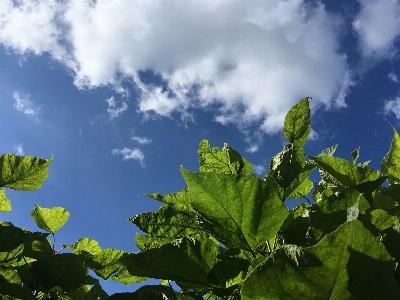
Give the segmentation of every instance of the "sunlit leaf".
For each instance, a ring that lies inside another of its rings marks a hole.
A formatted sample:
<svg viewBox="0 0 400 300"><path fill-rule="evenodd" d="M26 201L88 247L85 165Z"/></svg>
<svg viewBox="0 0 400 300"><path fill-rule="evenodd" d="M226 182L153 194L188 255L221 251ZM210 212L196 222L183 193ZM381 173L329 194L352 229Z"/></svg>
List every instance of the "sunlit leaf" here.
<svg viewBox="0 0 400 300"><path fill-rule="evenodd" d="M381 163L381 170L384 175L389 176L392 180L396 181L400 181L400 137L398 133L394 127L392 127L394 132L394 137L393 137L389 152L386 155L383 159Z"/></svg>
<svg viewBox="0 0 400 300"><path fill-rule="evenodd" d="M204 223L200 224L214 234L220 239L247 251L252 251L260 244L266 241L278 231L288 214L288 209L270 187L267 183L255 175L234 175L210 173L194 173L181 168L182 173L189 188L188 187L192 207L205 218Z"/></svg>
<svg viewBox="0 0 400 300"><path fill-rule="evenodd" d="M5 187L17 190L31 191L40 188L43 183L46 179L48 175L48 167L54 158L51 158L46 160L32 156L17 156L13 154L4 154L0 156L0 187Z"/></svg>
<svg viewBox="0 0 400 300"><path fill-rule="evenodd" d="M0 188L0 212L7 212L11 211L12 208L11 201L6 197L5 192L3 188Z"/></svg>
<svg viewBox="0 0 400 300"><path fill-rule="evenodd" d="M157 193L150 194L146 194L144 195L154 199L173 206L177 210L185 212L194 212L194 211L190 204L190 200L187 189L186 188L174 193L170 193L164 196L161 195Z"/></svg>
<svg viewBox="0 0 400 300"><path fill-rule="evenodd" d="M168 205L163 205L156 212L146 213L142 213L136 216L127 219L139 227L139 229L149 234L150 236L164 238L171 238L176 239L188 236L191 236L195 238L207 237L209 235L203 231L205 230L197 223L195 214L184 213L176 211L174 208Z"/></svg>
<svg viewBox="0 0 400 300"><path fill-rule="evenodd" d="M306 97L292 107L287 114L285 118L283 132L286 139L297 147L301 147L307 140L311 130L310 121L310 116L309 101L310 97Z"/></svg>
<svg viewBox="0 0 400 300"><path fill-rule="evenodd" d="M374 181L380 177L379 173L367 166L356 166L349 162L341 158L334 157L328 156L317 156L315 157L309 157L310 161L328 174L335 180L346 187L350 187L358 185L364 183L368 181Z"/></svg>
<svg viewBox="0 0 400 300"><path fill-rule="evenodd" d="M199 150L198 150L200 166L199 171L202 172L211 172L229 174L251 174L253 168L252 164L242 157L238 152L233 149L224 141L224 146L221 151L218 147L210 148L211 144L206 140L202 140L199 144Z"/></svg>
<svg viewBox="0 0 400 300"><path fill-rule="evenodd" d="M35 221L37 226L42 229L50 233L54 233L60 229L67 221L70 215L70 213L65 209L61 207L47 208L42 208L36 204L34 209L31 214L32 217Z"/></svg>
<svg viewBox="0 0 400 300"><path fill-rule="evenodd" d="M371 224L376 228L379 230L383 230L388 228L394 225L398 220L398 218L389 214L384 210L380 209L376 209L370 212L370 213L372 217L371 220Z"/></svg>

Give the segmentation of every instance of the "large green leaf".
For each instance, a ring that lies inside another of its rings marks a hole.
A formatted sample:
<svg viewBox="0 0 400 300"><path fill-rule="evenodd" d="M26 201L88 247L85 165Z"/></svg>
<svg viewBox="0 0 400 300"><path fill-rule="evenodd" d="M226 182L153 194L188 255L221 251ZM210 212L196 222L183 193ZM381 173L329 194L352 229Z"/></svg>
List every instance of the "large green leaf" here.
<svg viewBox="0 0 400 300"><path fill-rule="evenodd" d="M5 192L3 188L0 188L0 212L7 212L11 211L12 208L11 201L6 197Z"/></svg>
<svg viewBox="0 0 400 300"><path fill-rule="evenodd" d="M285 118L283 132L286 139L297 147L301 147L307 140L311 130L310 121L310 113L309 104L308 100L312 98L308 97L303 99L298 103L291 108L287 114Z"/></svg>
<svg viewBox="0 0 400 300"><path fill-rule="evenodd" d="M220 249L215 241L205 239L200 241L195 240L191 238L182 238L171 244L166 244L159 248L148 250L144 252L133 254L126 254L122 260L130 274L141 277L146 277L194 283L207 286L212 286L207 277L208 274L217 261L217 255Z"/></svg>
<svg viewBox="0 0 400 300"><path fill-rule="evenodd" d="M367 299L399 299L400 295L399 286L394 277L394 266L391 257L384 247L359 221L355 220L343 224L334 232L324 238L315 246L303 249L293 247L289 249L283 247L278 250L255 269L243 284L242 293L242 299Z"/></svg>
<svg viewBox="0 0 400 300"><path fill-rule="evenodd" d="M46 160L32 156L17 156L13 154L4 154L0 156L0 187L4 187L19 190L29 191L39 189L48 176L48 167L54 158L51 158Z"/></svg>
<svg viewBox="0 0 400 300"><path fill-rule="evenodd" d="M61 207L47 208L42 208L36 204L34 209L31 214L32 217L35 221L37 226L42 229L53 234L61 228L67 221L70 215L70 213L65 209Z"/></svg>
<svg viewBox="0 0 400 300"><path fill-rule="evenodd" d="M381 172L385 175L389 177L392 181L399 182L400 180L400 137L398 133L394 127L392 127L394 132L394 137L393 137L389 152L386 155L383 159L381 163Z"/></svg>
<svg viewBox="0 0 400 300"><path fill-rule="evenodd" d="M379 173L367 166L361 165L356 166L344 159L330 156L318 156L314 157L309 157L310 161L320 168L322 170L332 179L342 185L346 187L352 187L370 181L376 180L380 177Z"/></svg>
<svg viewBox="0 0 400 300"><path fill-rule="evenodd" d="M188 187L192 207L204 217L204 222L200 224L224 242L249 251L254 251L258 245L267 241L270 237L274 236L288 215L288 210L276 194L266 182L255 175L235 175L211 173L194 173L181 168L182 173L189 188Z"/></svg>
<svg viewBox="0 0 400 300"><path fill-rule="evenodd" d="M210 143L206 140L202 140L199 144L199 150L198 150L200 166L199 171L202 172L211 172L229 174L251 174L253 168L252 164L242 157L238 152L233 149L224 141L224 146L221 151L217 147L210 149Z"/></svg>

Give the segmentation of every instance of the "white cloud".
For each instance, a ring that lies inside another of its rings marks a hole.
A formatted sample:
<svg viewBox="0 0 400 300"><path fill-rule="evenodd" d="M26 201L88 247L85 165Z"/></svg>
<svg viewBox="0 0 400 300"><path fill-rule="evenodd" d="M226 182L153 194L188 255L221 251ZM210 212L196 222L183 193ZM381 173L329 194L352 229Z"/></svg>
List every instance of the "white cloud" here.
<svg viewBox="0 0 400 300"><path fill-rule="evenodd" d="M394 82L397 83L399 83L399 80L397 76L394 72L390 72L388 75L389 79Z"/></svg>
<svg viewBox="0 0 400 300"><path fill-rule="evenodd" d="M400 96L393 99L387 100L384 105L384 112L385 114L389 114L391 112L395 114L396 118L396 119L400 119Z"/></svg>
<svg viewBox="0 0 400 300"><path fill-rule="evenodd" d="M63 4L59 1L53 0L43 0L39 1L27 0L18 0L14 1L4 0L0 0L0 7L2 7L0 14L0 40L3 44L16 50L21 53L28 52L32 52L36 54L40 54L44 52L49 52L57 59L62 59L66 54L65 49L60 43L64 38L64 26L62 20L62 14L65 8Z"/></svg>
<svg viewBox="0 0 400 300"><path fill-rule="evenodd" d="M110 120L115 118L119 116L120 114L126 110L127 110L128 106L126 102L122 102L122 105L119 107L118 108L115 100L113 96L106 100L107 101L109 106L107 110L109 117Z"/></svg>
<svg viewBox="0 0 400 300"><path fill-rule="evenodd" d="M361 6L360 11L353 23L353 27L359 36L361 53L364 57L378 59L390 58L395 54L394 43L400 34L400 2L395 0L358 0Z"/></svg>
<svg viewBox="0 0 400 300"><path fill-rule="evenodd" d="M132 136L132 138L131 139L139 143L139 144L143 144L146 145L151 143L153 141L150 139L145 138L147 137Z"/></svg>
<svg viewBox="0 0 400 300"><path fill-rule="evenodd" d="M23 0L17 2L9 0L0 0L1 12L0 42L19 51L48 52L56 59L62 62L73 71L75 84L80 88L91 88L110 85L117 89L126 91L125 80L133 82L139 94L138 111L148 116L157 115L169 117L178 112L183 120L192 120L194 109L212 109L215 114L215 120L224 124L233 123L243 128L256 123L264 132L273 133L281 129L284 116L291 106L306 96L313 96L314 102L328 106L345 106L345 97L352 82L346 56L340 53L338 39L342 24L338 18L328 13L320 2L312 5L304 0L239 0L131 1L103 0L93 1L72 0L64 2ZM153 83L147 84L140 73L149 70L160 77L163 85Z"/></svg>
<svg viewBox="0 0 400 300"><path fill-rule="evenodd" d="M29 95L25 96L24 97L20 96L18 92L14 92L14 98L15 102L13 106L15 109L27 115L31 115L33 116L38 115L39 111L39 108L34 105L34 103L29 100Z"/></svg>
<svg viewBox="0 0 400 300"><path fill-rule="evenodd" d="M136 148L132 149L130 149L126 147L122 148L124 149L113 149L111 152L112 154L117 155L122 154L123 156L123 160L127 160L132 159L138 160L142 166L142 167L146 166L144 164L144 156L143 152Z"/></svg>

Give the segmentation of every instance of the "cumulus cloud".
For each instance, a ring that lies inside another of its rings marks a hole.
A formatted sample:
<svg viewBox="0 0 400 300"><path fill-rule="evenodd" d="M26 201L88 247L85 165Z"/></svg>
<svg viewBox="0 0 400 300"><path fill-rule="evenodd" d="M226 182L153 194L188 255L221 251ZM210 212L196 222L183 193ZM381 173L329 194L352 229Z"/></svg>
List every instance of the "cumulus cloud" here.
<svg viewBox="0 0 400 300"><path fill-rule="evenodd" d="M400 96L397 97L386 101L384 105L384 112L385 114L394 113L396 117L396 119L400 119Z"/></svg>
<svg viewBox="0 0 400 300"><path fill-rule="evenodd" d="M38 115L39 111L39 108L34 105L34 103L29 100L29 95L25 96L20 96L19 92L14 92L14 98L15 102L13 106L15 109L27 115L31 115L33 116Z"/></svg>
<svg viewBox="0 0 400 300"><path fill-rule="evenodd" d="M123 160L129 160L131 159L138 160L142 166L142 167L146 166L144 164L144 156L143 152L136 148L132 149L126 147L122 149L114 149L110 152L115 155L120 155L120 153L123 157Z"/></svg>
<svg viewBox="0 0 400 300"><path fill-rule="evenodd" d="M177 112L183 120L192 120L196 109L211 110L214 114L214 120L223 124L235 124L242 128L256 124L263 132L274 133L281 129L285 114L292 105L306 96L312 96L317 105L345 107L345 98L352 83L346 56L338 51L341 26L339 18L327 12L323 4L302 0L252 0L242 1L208 0L162 1L72 0L66 1L0 0L2 8L0 26L0 42L20 52L31 51L35 53L47 52L72 70L75 85L80 88L95 88L101 86L112 86L117 90L126 90L127 81L133 83L138 95L138 111L146 115L157 115L170 117ZM150 70L159 80L148 82L143 74Z"/></svg>
<svg viewBox="0 0 400 300"><path fill-rule="evenodd" d="M392 57L395 53L394 43L400 34L400 2L395 0L357 0L360 4L360 12L352 24L359 37L360 48L362 55L366 58L383 59Z"/></svg>
<svg viewBox="0 0 400 300"><path fill-rule="evenodd" d="M109 108L108 106L107 112L109 115L109 119L111 120L117 117L128 108L128 106L126 102L122 102L121 106L117 107L117 104L113 96L106 100L108 103Z"/></svg>

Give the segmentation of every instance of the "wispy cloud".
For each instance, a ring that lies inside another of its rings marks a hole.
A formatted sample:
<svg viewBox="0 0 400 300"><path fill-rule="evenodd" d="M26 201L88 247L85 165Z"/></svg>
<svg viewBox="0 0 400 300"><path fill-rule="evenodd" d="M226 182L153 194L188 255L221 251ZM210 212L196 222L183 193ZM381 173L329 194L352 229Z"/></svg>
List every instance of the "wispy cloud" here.
<svg viewBox="0 0 400 300"><path fill-rule="evenodd" d="M394 46L396 40L400 34L400 1L377 0L373 1L367 0L357 0L360 4L360 11L353 23L353 27L359 37L360 52L365 58L382 59L393 57L396 52Z"/></svg>
<svg viewBox="0 0 400 300"><path fill-rule="evenodd" d="M183 120L191 120L195 110L212 108L217 122L236 125L242 128L251 125L257 125L263 132L272 133L280 131L284 116L290 107L303 97L312 96L315 102L327 106L345 106L345 99L351 84L351 75L346 56L339 51L342 22L337 15L329 14L321 2L311 5L306 0L271 0L225 1L221 0L151 1L86 1L76 0L64 1L48 0L38 1L28 0L22 1L2 0L0 39L1 43L20 52L48 53L71 69L76 86L80 88L89 87L112 86L117 90L126 89L132 81L139 95L138 111L146 115L153 114L169 117L179 114ZM141 70L149 70L158 76L160 80L148 84L141 81ZM110 118L116 117L126 109L123 103L121 107L110 107Z"/></svg>
<svg viewBox="0 0 400 300"><path fill-rule="evenodd" d="M31 115L34 116L38 115L40 108L36 107L34 103L29 100L29 95L24 96L20 96L19 92L14 92L14 98L15 102L13 106L15 109L27 115Z"/></svg>
<svg viewBox="0 0 400 300"><path fill-rule="evenodd" d="M13 148L15 155L19 155L21 156L25 154L23 147L23 145L21 144L19 144L13 147Z"/></svg>
<svg viewBox="0 0 400 300"><path fill-rule="evenodd" d="M145 138L147 137L132 136L132 138L131 139L139 143L139 144L146 145L151 143L153 141L150 139Z"/></svg>
<svg viewBox="0 0 400 300"><path fill-rule="evenodd" d="M128 106L126 102L122 102L121 106L117 107L117 104L114 97L113 96L106 100L108 103L107 113L109 114L109 119L111 120L117 117L128 108Z"/></svg>
<svg viewBox="0 0 400 300"><path fill-rule="evenodd" d="M132 159L137 160L139 161L142 167L144 167L145 166L144 161L144 156L143 152L136 148L132 149L126 147L122 149L113 149L111 152L112 154L117 155L122 155L124 161Z"/></svg>
<svg viewBox="0 0 400 300"><path fill-rule="evenodd" d="M265 175L266 171L265 167L262 165L253 165L253 172L258 175L261 176Z"/></svg>
<svg viewBox="0 0 400 300"><path fill-rule="evenodd" d="M386 101L384 105L384 112L385 114L394 113L396 117L396 119L400 119L400 96L397 97Z"/></svg>
<svg viewBox="0 0 400 300"><path fill-rule="evenodd" d="M399 83L399 80L397 76L394 72L390 72L388 75L389 79L394 82L397 83Z"/></svg>

